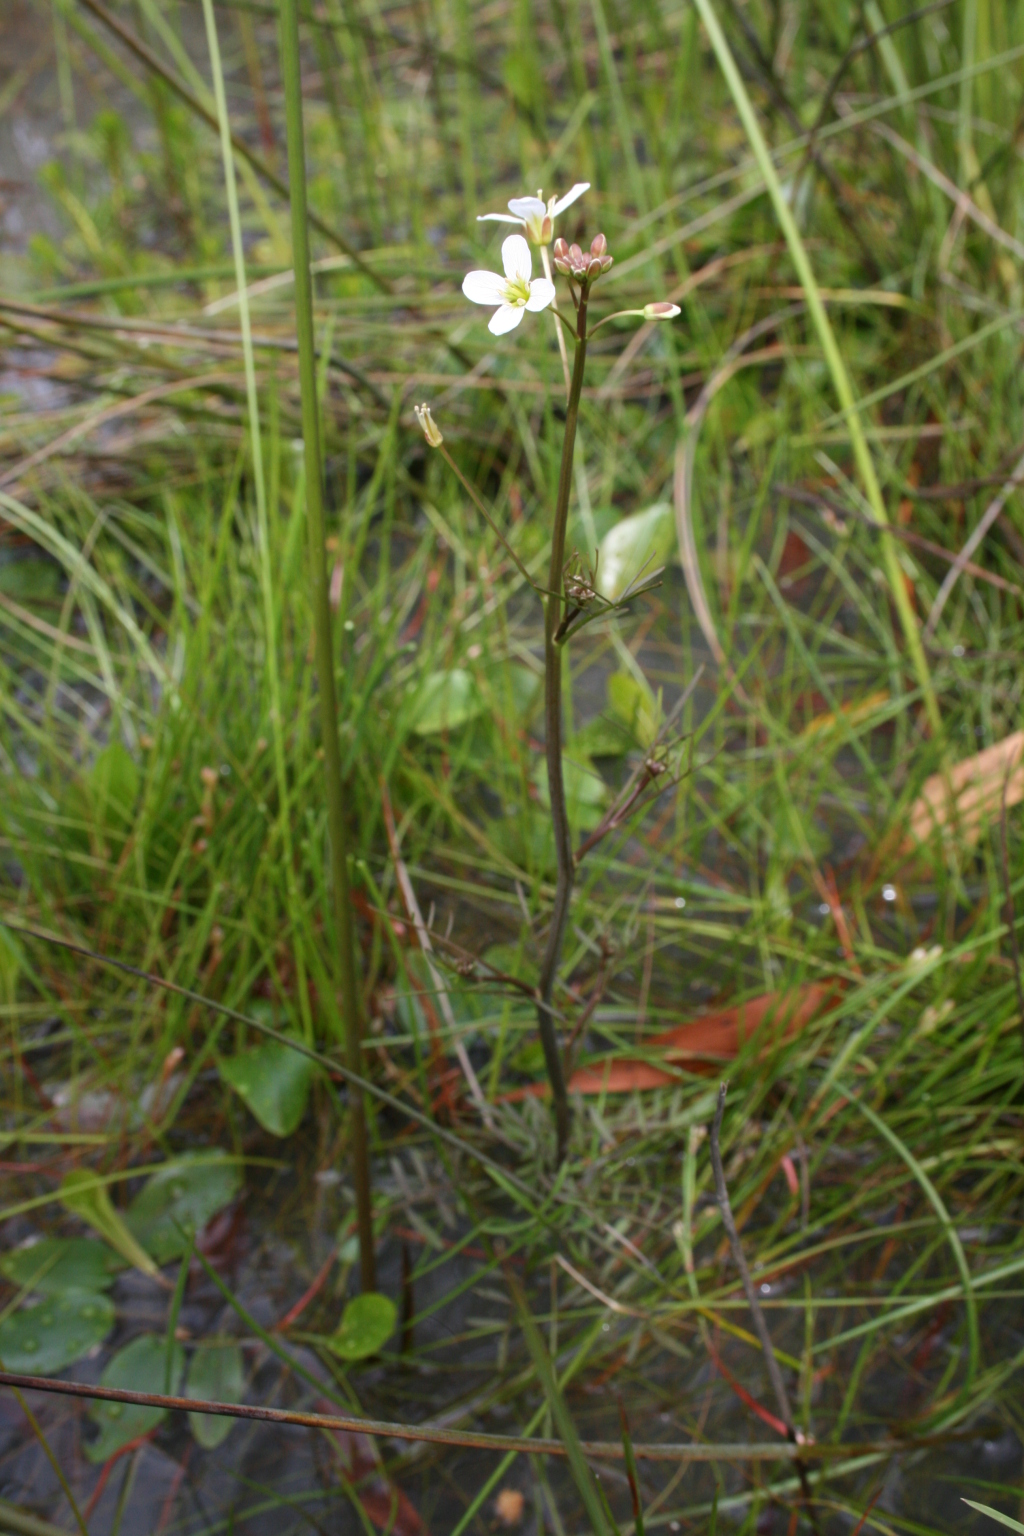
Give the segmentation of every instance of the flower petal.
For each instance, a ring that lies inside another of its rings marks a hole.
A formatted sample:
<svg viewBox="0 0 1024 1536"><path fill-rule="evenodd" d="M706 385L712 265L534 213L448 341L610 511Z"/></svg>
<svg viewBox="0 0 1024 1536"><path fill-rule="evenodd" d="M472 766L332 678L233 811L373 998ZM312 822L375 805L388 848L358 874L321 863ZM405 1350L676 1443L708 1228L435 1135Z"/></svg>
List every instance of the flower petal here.
<svg viewBox="0 0 1024 1536"><path fill-rule="evenodd" d="M546 211L546 206L540 197L527 196L510 200L508 204L511 213L515 215L519 221L525 222L532 217L542 217Z"/></svg>
<svg viewBox="0 0 1024 1536"><path fill-rule="evenodd" d="M501 213L489 213L477 217L477 222L493 221L497 221L515 225L521 225L523 220L509 214Z"/></svg>
<svg viewBox="0 0 1024 1536"><path fill-rule="evenodd" d="M528 243L522 235L513 235L506 238L502 245L502 257L505 274L509 281L520 280L528 285L532 272L532 259Z"/></svg>
<svg viewBox="0 0 1024 1536"><path fill-rule="evenodd" d="M484 270L474 270L467 274L463 281L462 288L463 294L471 301L478 304L496 306L503 303L506 284L504 279L496 273Z"/></svg>
<svg viewBox="0 0 1024 1536"><path fill-rule="evenodd" d="M530 295L525 308L531 311L539 311L551 304L555 297L555 284L546 278L540 277L530 283Z"/></svg>
<svg viewBox="0 0 1024 1536"><path fill-rule="evenodd" d="M587 183L577 183L561 198L556 202L552 211L552 217L557 216L574 202L588 190L591 184Z"/></svg>
<svg viewBox="0 0 1024 1536"><path fill-rule="evenodd" d="M488 330L495 335L501 335L515 329L521 322L526 309L522 306L503 304L496 311L489 321Z"/></svg>

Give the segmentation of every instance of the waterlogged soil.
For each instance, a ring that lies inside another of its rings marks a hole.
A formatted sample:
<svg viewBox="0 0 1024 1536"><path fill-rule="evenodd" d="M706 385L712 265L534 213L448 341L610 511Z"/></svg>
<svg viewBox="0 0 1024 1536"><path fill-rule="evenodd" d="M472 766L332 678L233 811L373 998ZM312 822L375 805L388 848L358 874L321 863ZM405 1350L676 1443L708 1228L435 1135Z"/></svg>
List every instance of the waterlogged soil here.
<svg viewBox="0 0 1024 1536"><path fill-rule="evenodd" d="M309 1135L283 1144L250 1134L244 1194L214 1219L199 1240L203 1255L240 1304L233 1308L196 1259L191 1265L175 1331L187 1352L196 1340L235 1339L243 1348L246 1402L327 1412L341 1405L380 1419L517 1433L542 1402L536 1386L508 1395L498 1388L526 1358L501 1276L454 1207L450 1170L412 1150L376 1167L376 1189L389 1229L380 1244L380 1288L399 1302L398 1329L379 1358L331 1370L312 1339L334 1330L354 1281L350 1191ZM86 1457L95 1431L83 1401L31 1394L39 1428L69 1479L92 1532L143 1536L235 1530L277 1536L283 1531L439 1533L451 1532L498 1461L491 1453L236 1421L220 1446L204 1451L183 1414L174 1414L101 1468ZM597 1308L601 1358L567 1394L580 1434L589 1439L618 1439L620 1397L637 1442L722 1441L777 1439L742 1398L772 1404L771 1389L748 1349L715 1330L713 1364L693 1327L660 1336L654 1367L633 1368L642 1332L630 1318ZM959 1501L964 1490L1020 1484L1021 1445L1012 1431L983 1417L938 1446L835 1468L820 1488L819 1530L848 1533L851 1520L829 1508L835 1495L862 1509L871 1499L882 1530L901 1516L942 1531L982 1531L984 1525ZM645 1503L673 1484L646 1522L650 1530L705 1529L705 1520L691 1513L717 1496L722 1526L782 1535L791 1529L792 1483L775 1504L755 1492L784 1468L643 1465L640 1474ZM963 1365L956 1305L937 1309L931 1327L907 1326L912 1358L897 1333L890 1365L875 1366L861 1385L857 1426L842 1438L881 1436L929 1400L939 1376L959 1381ZM518 1457L480 1511L475 1530L498 1530L501 1510L517 1512L514 1528L525 1533L585 1529L578 1496L561 1460ZM0 1498L69 1528L68 1509L46 1454L10 1392L0 1393ZM176 1265L168 1265L163 1285L132 1270L123 1270L112 1289L117 1325L101 1347L60 1374L74 1381L96 1383L111 1355L141 1333L166 1337ZM807 1326L802 1307L783 1304L813 1294L815 1334L823 1337L863 1315L838 1308L839 1288L810 1261L806 1273L760 1287L776 1348L800 1356ZM1019 1302L985 1308L985 1358L1010 1359L1024 1346ZM840 1382L815 1379L810 1388L811 1422L830 1435ZM30 1213L5 1226L5 1249L39 1233L44 1223ZM601 1473L615 1508L629 1508L621 1467L611 1463ZM560 1275L533 1276L533 1305L548 1313ZM848 1374L857 1350L847 1346L820 1375ZM561 1327L576 1340L559 1362L565 1366L581 1338L576 1317L566 1312ZM899 1246L901 1269L914 1263L912 1238ZM728 1312L730 1325L750 1330L748 1313ZM279 1341L277 1354L254 1332L253 1323ZM895 1209L878 1212L880 1233L900 1214ZM828 1234L807 1228L808 1249ZM636 1169L637 1179L658 1178L658 1170ZM287 1317L287 1339L275 1329Z"/></svg>

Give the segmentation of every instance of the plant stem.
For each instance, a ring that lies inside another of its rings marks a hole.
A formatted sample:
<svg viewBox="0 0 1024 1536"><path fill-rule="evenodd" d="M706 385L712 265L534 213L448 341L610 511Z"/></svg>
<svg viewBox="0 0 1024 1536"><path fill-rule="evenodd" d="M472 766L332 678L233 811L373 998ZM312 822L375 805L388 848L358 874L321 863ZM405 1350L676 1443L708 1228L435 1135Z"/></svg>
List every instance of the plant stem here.
<svg viewBox="0 0 1024 1536"><path fill-rule="evenodd" d="M562 617L563 569L575 440L586 357L587 341L586 332L588 285L583 284L577 315L576 344L569 392L552 539L547 598L545 608L545 731L546 761L557 870L555 899L539 982L538 1025L553 1096L559 1165L566 1155L570 1126L570 1111L563 1065L557 1040L551 1004L569 910L574 874L572 838L567 814L562 761L561 649L556 640Z"/></svg>
<svg viewBox="0 0 1024 1536"><path fill-rule="evenodd" d="M339 727L334 675L324 517L323 484L306 201L306 186L298 27L296 0L280 0L282 70L285 93L297 332L306 472L306 501L315 628L316 655L332 864L336 931L348 1069L358 1075L362 1070L362 1037L349 883L345 794L339 748ZM361 1284L364 1292L376 1289L369 1158L363 1093L350 1084L352 1140L352 1170L357 1206Z"/></svg>

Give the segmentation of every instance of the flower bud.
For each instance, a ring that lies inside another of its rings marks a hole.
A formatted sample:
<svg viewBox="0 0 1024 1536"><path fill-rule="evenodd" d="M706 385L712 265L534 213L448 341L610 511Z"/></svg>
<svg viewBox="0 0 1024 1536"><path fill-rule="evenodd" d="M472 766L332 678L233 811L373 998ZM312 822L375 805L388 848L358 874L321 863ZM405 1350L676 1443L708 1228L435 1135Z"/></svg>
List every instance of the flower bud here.
<svg viewBox="0 0 1024 1536"><path fill-rule="evenodd" d="M602 271L606 271L609 270L613 263L614 259L611 255L605 255L601 257L601 263Z"/></svg>
<svg viewBox="0 0 1024 1536"><path fill-rule="evenodd" d="M582 272L584 268L583 254L579 244L573 243L569 248L569 261L574 272Z"/></svg>
<svg viewBox="0 0 1024 1536"><path fill-rule="evenodd" d="M442 433L433 419L429 405L422 404L414 406L414 413L428 445L435 448L440 446L444 441Z"/></svg>
<svg viewBox="0 0 1024 1536"><path fill-rule="evenodd" d="M554 265L558 271L564 275L568 275L571 270L568 244L564 238L560 237L555 242L553 248Z"/></svg>
<svg viewBox="0 0 1024 1536"><path fill-rule="evenodd" d="M643 313L646 320L652 321L669 320L673 319L681 313L680 306L666 301L657 301L645 305Z"/></svg>
<svg viewBox="0 0 1024 1536"><path fill-rule="evenodd" d="M604 233L600 233L592 240L590 249L592 255L599 258L605 255L607 251L607 241Z"/></svg>
<svg viewBox="0 0 1024 1536"><path fill-rule="evenodd" d="M592 257L589 262L587 268L587 277L591 282L601 275L602 269L602 262L596 257Z"/></svg>

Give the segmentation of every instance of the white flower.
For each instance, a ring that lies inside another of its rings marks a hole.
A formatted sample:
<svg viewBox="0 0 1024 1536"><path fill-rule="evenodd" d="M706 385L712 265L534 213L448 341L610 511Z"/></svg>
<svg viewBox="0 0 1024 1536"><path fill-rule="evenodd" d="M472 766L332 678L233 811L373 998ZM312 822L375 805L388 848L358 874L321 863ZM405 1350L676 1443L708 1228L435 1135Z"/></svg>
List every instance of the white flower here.
<svg viewBox="0 0 1024 1536"><path fill-rule="evenodd" d="M529 196L510 200L508 206L510 214L492 213L478 216L478 222L495 221L516 224L524 227L528 240L537 245L547 244L552 239L554 219L589 189L590 183L577 183L560 199L553 194L545 205L540 191L536 197Z"/></svg>
<svg viewBox="0 0 1024 1536"><path fill-rule="evenodd" d="M551 304L555 296L554 284L545 277L532 279L532 259L527 241L520 235L511 235L502 243L502 258L505 276L483 270L470 271L462 283L463 294L474 303L497 308L488 325L491 334L500 335L510 331L520 324L525 310L539 311Z"/></svg>

